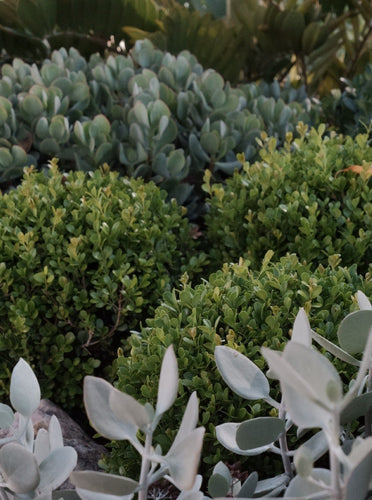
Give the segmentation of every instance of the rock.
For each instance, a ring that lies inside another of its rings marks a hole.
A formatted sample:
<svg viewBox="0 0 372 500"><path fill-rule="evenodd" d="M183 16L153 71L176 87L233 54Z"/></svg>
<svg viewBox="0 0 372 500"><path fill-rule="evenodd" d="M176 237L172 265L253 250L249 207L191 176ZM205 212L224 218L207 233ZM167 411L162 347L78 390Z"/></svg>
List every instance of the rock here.
<svg viewBox="0 0 372 500"><path fill-rule="evenodd" d="M74 448L78 455L78 461L75 470L99 470L98 461L103 455L108 453L105 447L97 443L86 434L83 430L66 412L49 400L42 399L39 407L32 416L32 420L34 428L35 436L40 428L48 429L50 419L54 415L58 418L62 431L65 446L70 446ZM64 489L73 488L72 484L67 481L59 488ZM0 437L5 437L7 432L0 431Z"/></svg>

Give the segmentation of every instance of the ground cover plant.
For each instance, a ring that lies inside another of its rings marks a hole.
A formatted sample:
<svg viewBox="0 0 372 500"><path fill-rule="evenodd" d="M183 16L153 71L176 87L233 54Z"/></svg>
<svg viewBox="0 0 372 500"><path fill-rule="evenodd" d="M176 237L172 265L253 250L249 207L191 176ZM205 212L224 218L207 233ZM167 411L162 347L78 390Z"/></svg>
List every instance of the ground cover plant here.
<svg viewBox="0 0 372 500"><path fill-rule="evenodd" d="M0 197L0 284L0 363L1 393L7 390L11 364L21 356L34 366L45 397L51 397L66 408L81 404L81 382L84 375L93 372L100 365L110 364L115 354L115 344L158 304L164 291L170 290L184 271L197 273L203 258L202 254L193 255L194 241L190 235L191 227L182 210L175 202L167 204L164 193L152 183L122 178L105 168L90 174L59 172L56 160L46 175L30 169L19 186Z"/></svg>
<svg viewBox="0 0 372 500"><path fill-rule="evenodd" d="M216 346L225 344L245 354L262 369L265 363L260 353L261 346L284 349L295 315L300 307L304 307L309 315L314 329L331 341L336 339L337 326L343 315L357 307L352 297L361 288L369 297L372 292L372 285L370 273L364 279L356 272L356 265L346 269L338 266L316 267L304 264L294 255L284 257L278 262L270 262L272 254L268 253L262 267L257 270L250 267L249 262L243 260L235 264L226 264L206 281L194 286L185 279L178 289L164 295L163 303L138 331L132 334L115 363L117 374L116 387L132 396L154 404L156 397L157 378L154 374L159 371L164 347L173 344L177 356L180 380L179 387L180 397L162 421L153 440L167 450L172 438L173 422L181 418L185 404L191 392L196 390L200 399L200 422L206 429L202 458L201 471L206 472L212 464L222 460L231 462L232 456L215 441L215 426L223 420L239 421L264 414L267 408L259 402L242 407L234 396L230 397L215 367L213 354ZM113 444L111 456L104 466L106 472L116 472L133 477L136 456L126 444ZM272 471L273 464L262 461L262 470L268 468ZM341 373L345 373L346 366L335 363Z"/></svg>
<svg viewBox="0 0 372 500"><path fill-rule="evenodd" d="M310 130L300 125L301 137L293 140L289 135L288 141L281 150L276 150L276 140L267 137L260 152L261 160L255 163L246 162L241 173L236 172L224 185L210 183L209 173L205 178L204 188L210 196L207 202L209 210L205 218L209 254L212 261L230 262L242 257L248 258L254 268L258 266L268 248L273 250L276 258L294 251L303 261L326 264L330 255L339 254L339 262L347 266L356 263L361 273L367 272L372 259L372 206L371 173L372 149L369 144L368 135L359 135L355 138L334 135L324 136L325 126Z"/></svg>

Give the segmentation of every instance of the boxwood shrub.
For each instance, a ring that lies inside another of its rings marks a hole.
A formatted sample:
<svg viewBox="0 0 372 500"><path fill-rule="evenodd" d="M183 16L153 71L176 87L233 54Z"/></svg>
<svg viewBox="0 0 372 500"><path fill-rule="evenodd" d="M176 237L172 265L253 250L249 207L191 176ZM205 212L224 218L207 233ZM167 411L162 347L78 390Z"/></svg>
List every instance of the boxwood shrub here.
<svg viewBox="0 0 372 500"><path fill-rule="evenodd" d="M30 169L26 173L20 186L0 197L0 392L5 392L9 386L10 370L21 355L34 366L44 395L67 408L81 402L83 376L94 371L100 365L111 364L116 354L115 344L127 335L140 319L149 315L164 292L169 289L184 271L196 272L204 256L192 257L194 242L190 235L191 227L177 203L165 203L166 194L152 183L145 184L140 180L122 178L104 168L88 175L82 172L65 174L59 171L56 162L52 162L48 176Z"/></svg>
<svg viewBox="0 0 372 500"><path fill-rule="evenodd" d="M308 132L306 126L300 125L301 137L292 141L290 134L284 147L279 151L275 149L275 139L267 139L261 150L261 161L251 164L245 161L242 173L237 173L224 184L211 184L206 175L204 188L208 193L209 213L205 217L208 250L216 266L221 262L235 261L241 256L250 260L253 268L257 268L266 251L272 249L277 259L288 252L293 252L307 262L327 264L329 255L339 254L342 265L358 264L359 270L365 273L372 260L372 179L371 174L372 148L369 144L367 135L359 135L355 138L332 135L323 137L326 128L321 125L318 130L313 129Z"/></svg>
<svg viewBox="0 0 372 500"><path fill-rule="evenodd" d="M159 432L154 439L166 450L181 419L189 395L196 389L200 402L200 423L206 427L206 435L203 447L203 469L221 460L235 462L238 458L228 452L215 440L214 426L223 422L240 421L262 414L266 411L260 403L244 401L227 388L216 369L213 353L216 345L225 344L237 349L255 361L260 368L264 368L264 360L259 352L262 345L281 350L289 337L298 308L303 306L309 315L312 327L319 333L334 341L339 321L351 311L357 309L355 293L359 288L371 298L372 292L371 273L364 278L358 274L355 265L349 268L319 265L315 270L300 262L294 254L281 258L279 262L269 262L273 253L268 252L259 270L253 270L247 261L241 260L234 264L224 264L222 269L211 275L209 279L193 287L185 276L179 289L165 293L163 303L147 321L140 331L132 333L127 344L128 352L124 350L115 362L118 388L142 400L155 404L157 395L158 374L166 347L173 343L177 357L180 377L179 396L174 405L161 420ZM129 445L122 443L112 443L112 456L104 465L107 471L136 474L136 452L132 453ZM347 369L344 365L335 361L341 373Z"/></svg>

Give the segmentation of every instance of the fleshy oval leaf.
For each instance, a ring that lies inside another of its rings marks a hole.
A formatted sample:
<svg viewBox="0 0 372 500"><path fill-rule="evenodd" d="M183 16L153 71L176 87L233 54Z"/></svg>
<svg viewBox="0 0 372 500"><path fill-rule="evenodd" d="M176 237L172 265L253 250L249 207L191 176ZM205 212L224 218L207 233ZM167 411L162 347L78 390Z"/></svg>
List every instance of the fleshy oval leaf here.
<svg viewBox="0 0 372 500"><path fill-rule="evenodd" d="M70 475L77 463L77 454L74 448L66 445L65 447L54 449L41 463L39 467L40 473L40 481L38 488L40 491L54 489L58 488Z"/></svg>
<svg viewBox="0 0 372 500"><path fill-rule="evenodd" d="M25 494L34 491L38 485L40 480L38 464L33 454L21 445L13 442L3 446L0 450L0 473L7 488L17 494Z"/></svg>
<svg viewBox="0 0 372 500"><path fill-rule="evenodd" d="M236 434L238 427L242 424L238 423L227 423L216 426L215 428L217 440L227 449L237 454L244 456L254 456L262 453L266 451L271 447L268 445L253 449L243 450L239 447L236 441Z"/></svg>
<svg viewBox="0 0 372 500"><path fill-rule="evenodd" d="M117 496L121 497L127 495L131 495L135 492L139 485L139 483L129 478L123 477L117 475L100 472L90 471L74 471L70 476L70 481L76 486L77 490L85 490L88 492L96 493L103 496L95 498L104 498L104 495Z"/></svg>
<svg viewBox="0 0 372 500"><path fill-rule="evenodd" d="M21 357L15 366L12 373L10 387L10 400L14 409L23 415L29 417L38 407L40 403L40 387L36 377L33 371L27 362Z"/></svg>
<svg viewBox="0 0 372 500"><path fill-rule="evenodd" d="M293 327L291 341L297 342L307 346L311 346L312 340L310 323L307 315L304 308L300 308L296 317Z"/></svg>
<svg viewBox="0 0 372 500"><path fill-rule="evenodd" d="M157 402L155 414L159 416L168 410L173 404L177 396L178 384L178 367L176 358L172 344L167 349L164 356L161 367L159 382Z"/></svg>
<svg viewBox="0 0 372 500"><path fill-rule="evenodd" d="M100 378L91 376L86 376L84 380L84 401L86 412L91 424L95 429L99 433L104 437L111 440L128 440L138 442L136 435L137 429L133 424L124 423L116 417L109 405L110 393L114 389L112 385Z"/></svg>
<svg viewBox="0 0 372 500"><path fill-rule="evenodd" d="M365 310L356 311L349 314L344 318L340 325L337 333L340 347L351 354L361 353L364 351L368 337L372 329L372 310L363 309Z"/></svg>
<svg viewBox="0 0 372 500"><path fill-rule="evenodd" d="M140 404L136 399L129 395L120 391L113 387L109 396L109 404L115 416L123 422L128 424L133 425L142 430L145 430L150 423L150 419L149 414L144 405Z"/></svg>
<svg viewBox="0 0 372 500"><path fill-rule="evenodd" d="M246 450L250 449L250 450L270 445L276 441L285 428L285 423L282 419L274 417L258 417L253 419L247 420L239 425L236 434L236 442L240 449Z"/></svg>
<svg viewBox="0 0 372 500"><path fill-rule="evenodd" d="M372 310L372 305L370 301L367 297L362 291L358 291L357 294L357 299L360 310Z"/></svg>
<svg viewBox="0 0 372 500"><path fill-rule="evenodd" d="M225 346L217 346L215 349L215 359L217 367L222 377L226 383L235 393L248 400L264 399L268 397L270 389L268 381L263 372L250 360L242 354L232 348Z"/></svg>
<svg viewBox="0 0 372 500"><path fill-rule="evenodd" d="M0 403L0 429L7 428L8 428L13 424L14 418L14 413L12 409L7 405L2 403Z"/></svg>

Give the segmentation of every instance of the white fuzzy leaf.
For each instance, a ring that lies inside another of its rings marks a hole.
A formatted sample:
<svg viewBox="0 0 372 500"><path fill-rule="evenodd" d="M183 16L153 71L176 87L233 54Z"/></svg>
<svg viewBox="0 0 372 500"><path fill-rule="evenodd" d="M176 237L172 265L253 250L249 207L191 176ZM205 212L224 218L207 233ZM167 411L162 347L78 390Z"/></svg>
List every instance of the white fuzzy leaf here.
<svg viewBox="0 0 372 500"><path fill-rule="evenodd" d="M266 377L260 369L249 359L237 351L227 346L217 346L215 349L215 359L219 372L226 383L235 393L248 400L264 399L268 397L270 389L268 381Z"/></svg>
<svg viewBox="0 0 372 500"><path fill-rule="evenodd" d="M178 367L176 358L173 347L171 344L166 351L162 363L160 374L156 409L155 414L158 417L168 410L173 404L177 396L178 384Z"/></svg>
<svg viewBox="0 0 372 500"><path fill-rule="evenodd" d="M310 347L312 342L311 333L311 329L309 321L306 313L304 308L300 308L295 320L292 333L291 341L297 342Z"/></svg>
<svg viewBox="0 0 372 500"><path fill-rule="evenodd" d="M12 373L10 387L10 400L14 409L23 415L29 417L38 407L40 403L40 386L34 373L26 361L21 358L20 359L14 368Z"/></svg>

